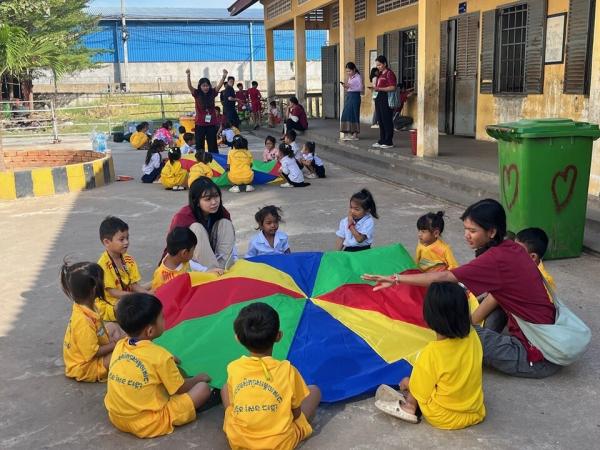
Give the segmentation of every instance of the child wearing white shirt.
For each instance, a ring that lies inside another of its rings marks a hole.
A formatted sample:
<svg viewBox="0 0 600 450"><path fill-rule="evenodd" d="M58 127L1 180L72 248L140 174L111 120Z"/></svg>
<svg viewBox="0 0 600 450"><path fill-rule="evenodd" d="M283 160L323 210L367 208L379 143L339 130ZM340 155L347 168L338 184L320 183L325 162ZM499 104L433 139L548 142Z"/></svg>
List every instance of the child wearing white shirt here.
<svg viewBox="0 0 600 450"><path fill-rule="evenodd" d="M183 155L190 154L194 154L195 150L193 146L194 145L195 137L193 133L184 133L183 135L183 139L184 143L180 148L182 156Z"/></svg>
<svg viewBox="0 0 600 450"><path fill-rule="evenodd" d="M373 242L375 224L373 219L378 217L374 200L372 195L367 189L363 189L359 192L354 194L350 200L348 216L341 219L338 230L336 233L337 238L336 243L336 249L351 252L360 251L370 249Z"/></svg>
<svg viewBox="0 0 600 450"><path fill-rule="evenodd" d="M284 144L280 144L279 149L279 155L278 157L281 165L280 170L281 174L287 182L279 186L283 188L310 186L310 183L304 182L304 177L296 159L294 158L294 154L291 146Z"/></svg>
<svg viewBox="0 0 600 450"><path fill-rule="evenodd" d="M322 161L319 157L315 155L315 142L307 141L303 147L300 161L303 167L309 172L306 178L312 179L317 178L326 178L325 169Z"/></svg>
<svg viewBox="0 0 600 450"><path fill-rule="evenodd" d="M281 208L272 205L264 207L257 212L255 216L259 232L251 239L246 257L247 258L255 256L275 254L287 254L291 252L288 241L288 237L286 233L279 231L279 225L282 220Z"/></svg>

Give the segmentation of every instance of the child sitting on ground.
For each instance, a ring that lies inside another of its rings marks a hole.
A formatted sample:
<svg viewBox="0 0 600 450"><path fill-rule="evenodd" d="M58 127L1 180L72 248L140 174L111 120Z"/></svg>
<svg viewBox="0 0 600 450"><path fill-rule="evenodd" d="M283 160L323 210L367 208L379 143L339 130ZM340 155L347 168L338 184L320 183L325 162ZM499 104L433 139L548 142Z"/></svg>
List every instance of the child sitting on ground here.
<svg viewBox="0 0 600 450"><path fill-rule="evenodd" d="M243 137L239 135L233 139L232 146L234 147L229 151L227 159L228 171L228 178L233 186L228 191L234 193L245 192L251 192L255 190L252 184L254 173L252 169L253 157L251 153L248 149L248 141Z"/></svg>
<svg viewBox="0 0 600 450"><path fill-rule="evenodd" d="M283 176L286 182L280 185L281 188L300 187L310 186L310 183L305 183L303 174L294 156L294 152L290 146L283 143L279 145L279 151L278 158L281 166L279 170L281 175Z"/></svg>
<svg viewBox="0 0 600 450"><path fill-rule="evenodd" d="M184 133L182 136L183 141L183 145L179 146L181 151L182 156L183 155L190 154L194 154L195 150L193 146L194 145L195 137L193 133Z"/></svg>
<svg viewBox="0 0 600 450"><path fill-rule="evenodd" d="M315 142L307 141L302 148L301 159L300 161L303 167L309 172L307 178L311 179L320 178L325 178L325 169L322 161L319 157L315 155Z"/></svg>
<svg viewBox="0 0 600 450"><path fill-rule="evenodd" d="M129 337L123 338L116 344L111 360L108 378L107 391L104 402L111 423L121 431L131 433L140 438L149 438L169 434L178 426L191 422L196 419L196 409L208 402L211 396L211 390L208 384L210 377L205 374L199 374L192 378L184 379L176 364L176 358L164 348L153 343L164 331L164 320L161 301L151 294L130 294L122 299L117 308L117 320Z"/></svg>
<svg viewBox="0 0 600 450"><path fill-rule="evenodd" d="M142 168L142 174L141 181L144 183L155 183L160 176L163 165L163 160L161 152L165 150L165 143L161 140L156 140L151 143L146 155L145 162Z"/></svg>
<svg viewBox="0 0 600 450"><path fill-rule="evenodd" d="M300 161L302 156L301 153L301 149L299 145L296 141L297 135L293 129L289 129L284 135L283 139L285 144L291 147L295 158L300 166Z"/></svg>
<svg viewBox="0 0 600 450"><path fill-rule="evenodd" d="M135 149L141 150L148 149L150 140L150 136L148 134L149 126L149 122L142 122L136 126L136 131L131 135L129 139L131 146Z"/></svg>
<svg viewBox="0 0 600 450"><path fill-rule="evenodd" d="M515 241L526 249L533 260L538 266L539 270L553 291L556 291L556 285L553 278L545 269L542 260L547 250L549 240L547 235L543 229L537 228L527 228L517 233Z"/></svg>
<svg viewBox="0 0 600 450"><path fill-rule="evenodd" d="M265 139L265 148L263 152L263 162L268 162L277 159L278 152L278 148L276 146L276 141L275 137L269 135Z"/></svg>
<svg viewBox="0 0 600 450"><path fill-rule="evenodd" d="M183 126L179 126L178 129L178 133L177 142L176 140L175 146L181 148L183 147L185 143L184 138L184 134L187 132L185 127Z"/></svg>
<svg viewBox="0 0 600 450"><path fill-rule="evenodd" d="M360 251L370 249L374 238L374 230L375 226L374 219L378 219L375 201L371 193L367 189L363 189L355 194L350 198L348 215L341 219L337 233L336 250L341 250L351 252Z"/></svg>
<svg viewBox="0 0 600 450"><path fill-rule="evenodd" d="M211 152L205 152L197 151L195 155L197 163L192 166L189 171L188 182L188 187L190 187L195 180L201 177L206 177L211 178L213 175L213 170L209 165L213 160Z"/></svg>
<svg viewBox="0 0 600 450"><path fill-rule="evenodd" d="M417 222L418 235L419 243L417 244L415 260L418 267L422 272L451 270L459 266L449 245L440 238L444 230L444 211L439 211L436 213L428 213L420 217Z"/></svg>
<svg viewBox="0 0 600 450"><path fill-rule="evenodd" d="M230 122L226 122L223 126L223 128L221 132L221 143L230 147L230 149L233 145L233 140L235 136L239 134L239 130L236 134L236 132Z"/></svg>
<svg viewBox="0 0 600 450"><path fill-rule="evenodd" d="M164 187L168 190L178 191L185 190L187 184L186 180L188 175L187 171L183 168L180 161L181 157L181 152L179 148L175 147L176 148L170 148L168 152L168 157L169 161L165 163L161 172L160 180Z"/></svg>
<svg viewBox="0 0 600 450"><path fill-rule="evenodd" d="M413 366L411 376L403 379L400 384L401 394L386 386L380 386L376 394L376 406L384 412L411 423L418 423L418 409L432 427L444 429L460 429L482 422L486 415L482 382L482 362L483 354L481 342L476 332L472 327L466 290L458 284L447 282L438 282L430 285L423 303L423 316L426 323L436 334L436 340L428 343L419 353Z"/></svg>
<svg viewBox="0 0 600 450"><path fill-rule="evenodd" d="M276 254L289 254L291 251L288 242L288 238L287 234L279 230L279 224L283 221L280 208L272 205L261 208L255 215L255 219L257 223L259 232L250 241L246 258L263 255Z"/></svg>
<svg viewBox="0 0 600 450"><path fill-rule="evenodd" d="M272 128L276 127L281 124L281 117L276 101L271 101L269 105L268 127Z"/></svg>
<svg viewBox="0 0 600 450"><path fill-rule="evenodd" d="M60 280L63 291L73 302L72 314L64 337L63 356L65 367L65 375L78 381L93 382L106 381L111 354L116 342L124 334L119 326L114 323L109 323L105 325L94 305L96 298L104 299L103 269L96 263L82 262L70 265L65 261L61 269Z"/></svg>
<svg viewBox="0 0 600 450"><path fill-rule="evenodd" d="M227 368L227 381L221 391L225 415L223 429L232 449L292 449L312 434L312 428L309 422L316 411L321 395L318 386L307 386L297 369L287 360L280 361L272 358L273 346L282 339L278 313L270 306L259 301L243 308L234 322L234 329L237 339L250 353L230 363Z"/></svg>
<svg viewBox="0 0 600 450"><path fill-rule="evenodd" d="M129 226L122 220L113 216L108 216L101 222L99 232L101 241L105 248L97 263L104 270L104 299L100 298L96 299L96 307L104 321L116 321L115 310L116 305L120 298L131 292L149 292L146 288L140 284L141 276L135 259L127 253L129 245Z"/></svg>

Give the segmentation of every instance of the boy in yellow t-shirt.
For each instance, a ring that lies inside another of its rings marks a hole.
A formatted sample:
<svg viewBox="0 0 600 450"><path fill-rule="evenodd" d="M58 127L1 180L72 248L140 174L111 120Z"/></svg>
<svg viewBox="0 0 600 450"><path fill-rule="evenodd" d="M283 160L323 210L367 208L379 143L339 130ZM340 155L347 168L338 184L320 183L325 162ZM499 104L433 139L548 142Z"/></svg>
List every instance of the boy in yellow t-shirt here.
<svg viewBox="0 0 600 450"><path fill-rule="evenodd" d="M211 396L211 389L207 383L211 378L205 374L200 374L192 378L184 379L177 366L175 357L165 349L153 343L152 340L159 337L164 331L164 319L162 311L162 303L154 295L137 293L128 295L121 300L117 308L117 320L129 337L120 340L115 346L110 363L105 403L111 423L120 430L131 433L140 438L149 438L169 434L174 430L174 426L184 425L196 419L196 409L207 402Z"/></svg>
<svg viewBox="0 0 600 450"><path fill-rule="evenodd" d="M539 270L553 291L556 291L556 285L553 278L546 270L543 264L542 260L547 250L549 239L544 230L539 228L528 228L520 231L515 238L516 242L525 248L533 260L538 266Z"/></svg>
<svg viewBox="0 0 600 450"><path fill-rule="evenodd" d="M212 178L213 174L213 170L209 165L213 160L212 156L210 152L203 152L197 151L195 155L197 163L192 166L189 171L188 182L188 187L190 187L194 181L202 176Z"/></svg>
<svg viewBox="0 0 600 450"><path fill-rule="evenodd" d="M272 358L273 345L282 338L278 313L271 307L264 303L257 302L243 308L234 322L234 331L239 342L249 350L250 354L230 363L227 368L228 379L221 391L225 413L223 429L232 449L276 449L287 450L295 448L301 441L309 437L313 431L309 421L315 413L320 401L320 391L317 386L307 386L296 368L291 365L289 361L280 361Z"/></svg>
<svg viewBox="0 0 600 450"><path fill-rule="evenodd" d="M96 306L103 321L116 322L115 307L121 297L131 292L149 292L146 288L140 284L141 277L136 261L127 252L129 244L129 226L122 220L113 216L107 216L100 225L100 238L105 250L99 258L98 263L104 272L104 285L105 299L96 299Z"/></svg>
<svg viewBox="0 0 600 450"><path fill-rule="evenodd" d="M253 157L251 153L248 149L248 142L244 137L237 135L233 140L233 148L228 152L227 164L229 169L228 174L228 178L233 186L228 191L234 193L245 192L251 192L255 189L251 184L253 180L254 174L252 169Z"/></svg>
<svg viewBox="0 0 600 450"><path fill-rule="evenodd" d="M149 146L150 138L148 134L149 124L148 122L142 122L136 126L136 132L132 133L129 139L131 145L134 149L141 150L146 150Z"/></svg>
<svg viewBox="0 0 600 450"><path fill-rule="evenodd" d="M419 243L417 244L415 260L419 269L424 272L449 270L458 267L458 264L449 245L441 239L441 235L444 229L444 222L443 218L444 212L440 211L436 213L429 213L420 217L417 222L418 235Z"/></svg>

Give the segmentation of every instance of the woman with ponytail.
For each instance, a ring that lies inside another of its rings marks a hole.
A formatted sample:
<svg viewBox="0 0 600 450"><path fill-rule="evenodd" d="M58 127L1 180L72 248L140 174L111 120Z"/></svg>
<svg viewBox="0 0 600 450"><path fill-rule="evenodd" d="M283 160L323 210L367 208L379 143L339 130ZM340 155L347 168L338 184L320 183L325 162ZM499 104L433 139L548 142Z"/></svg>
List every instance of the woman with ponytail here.
<svg viewBox="0 0 600 450"><path fill-rule="evenodd" d="M476 324L486 319L486 325L482 327L474 325L483 346L483 363L509 375L532 378L543 378L555 373L560 367L546 360L539 349L531 345L518 325L515 316L534 324L554 324L556 310L548 295L537 267L524 248L514 241L506 239L506 214L501 204L491 199L484 199L468 207L461 217L464 226L466 243L475 251L476 258L467 264L451 270L414 274L385 276L364 274L363 279L376 282L375 290L387 288L398 283L427 287L434 282L448 282L461 283L477 296L484 298L472 315L472 323ZM506 323L509 335L501 334Z"/></svg>

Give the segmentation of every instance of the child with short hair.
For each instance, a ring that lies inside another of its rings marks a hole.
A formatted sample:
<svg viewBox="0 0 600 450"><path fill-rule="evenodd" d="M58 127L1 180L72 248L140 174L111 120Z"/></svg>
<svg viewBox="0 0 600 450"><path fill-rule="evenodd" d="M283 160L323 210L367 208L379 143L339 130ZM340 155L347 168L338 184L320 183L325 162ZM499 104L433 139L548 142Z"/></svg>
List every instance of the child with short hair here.
<svg viewBox="0 0 600 450"><path fill-rule="evenodd" d="M178 138L176 144L176 146L180 148L181 149L185 144L184 136L186 132L186 128L183 126L179 126L178 129Z"/></svg>
<svg viewBox="0 0 600 450"><path fill-rule="evenodd" d="M150 136L148 135L149 123L144 121L136 126L136 131L131 135L129 139L131 146L135 149L139 150L148 149L150 140Z"/></svg>
<svg viewBox="0 0 600 450"><path fill-rule="evenodd" d="M370 249L373 242L375 225L374 220L379 218L377 213L375 201L371 193L367 189L364 189L352 195L349 204L349 208L348 215L340 221L338 230L336 233L337 238L336 243L336 250L341 250L351 252L366 250Z"/></svg>
<svg viewBox="0 0 600 450"><path fill-rule="evenodd" d="M180 161L181 157L181 152L179 148L175 147L176 148L170 148L168 152L168 161L162 168L160 180L166 190L180 191L185 190L187 185L186 181L188 174L186 170L182 166Z"/></svg>
<svg viewBox="0 0 600 450"><path fill-rule="evenodd" d="M234 330L238 341L251 353L230 363L227 367L228 379L221 392L225 414L223 429L232 449L292 449L312 434L312 428L309 422L315 413L322 394L317 386L307 386L297 369L287 360L280 361L272 357L273 347L281 338L279 315L272 307L264 303L256 302L241 309L234 323ZM249 383L248 379L260 383L261 388L257 388L255 383ZM276 391L278 395L275 404L273 395Z"/></svg>
<svg viewBox="0 0 600 450"><path fill-rule="evenodd" d="M278 148L276 146L276 141L275 137L269 135L265 139L265 148L263 152L263 162L268 162L277 159L278 152Z"/></svg>
<svg viewBox="0 0 600 450"><path fill-rule="evenodd" d="M193 146L195 141L195 137L193 133L184 133L181 137L183 141L183 145L179 146L181 151L181 155L191 154L195 153L195 150Z"/></svg>
<svg viewBox="0 0 600 450"><path fill-rule="evenodd" d="M230 122L225 122L225 123L221 132L221 136L222 144L229 146L231 148L233 145L233 140L236 135L236 134Z"/></svg>
<svg viewBox="0 0 600 450"><path fill-rule="evenodd" d="M251 192L255 190L252 184L254 173L252 169L253 159L252 153L248 149L248 141L240 135L233 138L232 147L228 154L227 161L228 170L227 175L230 182L233 186L228 191L234 193L245 192Z"/></svg>
<svg viewBox="0 0 600 450"><path fill-rule="evenodd" d="M189 171L188 182L188 187L191 187L192 183L197 179L201 177L205 177L212 178L213 174L213 170L209 165L213 160L212 154L209 152L205 152L197 151L195 155L197 163L192 166Z"/></svg>
<svg viewBox="0 0 600 450"><path fill-rule="evenodd" d="M319 157L315 155L315 150L316 144L312 141L307 141L302 148L301 159L300 161L303 167L309 172L307 178L311 179L320 178L326 178L325 169L322 161Z"/></svg>
<svg viewBox="0 0 600 450"><path fill-rule="evenodd" d="M533 227L522 230L516 234L515 240L527 250L531 258L537 265L539 270L553 291L556 291L556 285L553 278L546 270L543 264L542 260L547 250L549 239L546 233L543 229Z"/></svg>
<svg viewBox="0 0 600 450"><path fill-rule="evenodd" d="M273 205L269 205L262 208L255 214L255 218L259 232L250 240L246 258L263 255L278 254L289 254L291 251L289 246L287 234L279 230L279 224L283 221L281 208Z"/></svg>
<svg viewBox="0 0 600 450"><path fill-rule="evenodd" d="M281 188L302 187L308 186L311 184L304 182L303 174L294 156L293 148L283 143L279 145L279 151L278 158L281 166L279 171L286 181L286 182L280 185Z"/></svg>
<svg viewBox="0 0 600 450"><path fill-rule="evenodd" d="M63 355L65 366L65 375L78 381L91 382L106 381L111 354L116 342L123 334L122 330L115 323L109 323L105 325L94 305L97 298L103 301L105 297L103 280L104 274L102 269L97 263L83 262L70 265L65 261L61 268L60 281L63 292L73 301L72 313L64 336Z"/></svg>
<svg viewBox="0 0 600 450"><path fill-rule="evenodd" d="M122 219L112 216L108 216L101 222L99 230L100 239L105 248L97 263L104 271L104 298L96 299L95 305L104 321L116 322L115 308L120 298L131 292L148 292L146 288L140 284L141 276L135 259L127 253L129 245L129 226Z"/></svg>
<svg viewBox="0 0 600 450"><path fill-rule="evenodd" d="M161 301L153 295L137 293L125 296L119 303L117 310L118 322L129 337L122 339L116 344L110 363L106 395L104 402L111 423L118 429L141 438L150 438L172 433L175 426L180 426L195 420L197 409L211 399L211 390L208 384L210 377L206 374L199 374L192 378L184 379L176 364L176 358L164 348L153 343L164 331L164 320Z"/></svg>
<svg viewBox="0 0 600 450"><path fill-rule="evenodd" d="M281 124L281 115L277 106L277 105L276 101L270 101L269 106L268 127L273 128Z"/></svg>
<svg viewBox="0 0 600 450"><path fill-rule="evenodd" d="M255 130L260 127L262 107L261 102L262 99L260 91L258 89L258 82L252 81L251 85L252 87L247 90L247 95L249 100L251 115L251 120L254 125Z"/></svg>
<svg viewBox="0 0 600 450"><path fill-rule="evenodd" d="M444 230L444 211L439 211L436 213L428 213L420 217L417 222L418 236L419 241L416 248L416 253L415 260L418 267L422 272L451 270L459 266L454 256L451 248L441 237Z"/></svg>
<svg viewBox="0 0 600 450"><path fill-rule="evenodd" d="M157 180L160 176L163 165L163 161L161 152L165 149L165 144L161 139L153 141L148 150L146 155L145 162L142 168L142 172L143 174L141 178L142 183L152 183L157 182Z"/></svg>
<svg viewBox="0 0 600 450"><path fill-rule="evenodd" d="M433 427L444 429L460 429L482 422L486 415L482 382L482 366L483 352L481 342L476 331L472 328L466 290L460 285L452 282L437 282L430 285L423 303L423 316L426 323L436 334L436 340L428 343L419 353L413 366L411 376L403 379L400 383L400 393L384 385L379 388L376 394L375 406L387 413L410 423L418 423L418 409Z"/></svg>
<svg viewBox="0 0 600 450"><path fill-rule="evenodd" d="M237 103L237 107L238 115L241 116L242 120L246 118L247 111L248 107L248 102L247 93L244 89L244 83L238 82L236 86L238 90L235 94L235 96Z"/></svg>
<svg viewBox="0 0 600 450"><path fill-rule="evenodd" d="M285 132L283 140L285 144L290 146L292 149L294 154L294 158L298 161L298 165L301 158L301 149L298 143L296 142L297 134L294 129L290 129Z"/></svg>

